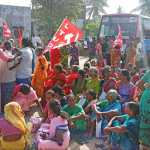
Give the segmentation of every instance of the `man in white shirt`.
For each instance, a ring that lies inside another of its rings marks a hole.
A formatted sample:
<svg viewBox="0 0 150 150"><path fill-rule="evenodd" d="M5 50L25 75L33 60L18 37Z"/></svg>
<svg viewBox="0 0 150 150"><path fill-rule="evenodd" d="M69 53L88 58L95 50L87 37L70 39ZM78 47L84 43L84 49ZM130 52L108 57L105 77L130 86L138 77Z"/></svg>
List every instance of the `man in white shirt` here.
<svg viewBox="0 0 150 150"><path fill-rule="evenodd" d="M1 58L0 63L0 78L1 94L1 107L3 112L4 106L4 105L11 101L13 90L15 85L16 77L16 68L14 68L10 69L11 62L3 61ZM4 44L4 50L5 56L7 56L9 58L13 58L12 51L12 46L10 42L6 41Z"/></svg>
<svg viewBox="0 0 150 150"><path fill-rule="evenodd" d="M17 67L17 71L16 76L17 77L16 82L18 84L22 83L27 84L29 84L30 86L31 82L31 79L33 67L33 60L34 62L33 58L34 60L33 56L33 52L31 48L30 47L30 41L27 39L23 39L23 48L20 50L22 54L21 56L22 58L20 65Z"/></svg>
<svg viewBox="0 0 150 150"><path fill-rule="evenodd" d="M32 43L35 48L39 46L42 47L43 45L42 41L39 34L38 36L33 35L32 39Z"/></svg>

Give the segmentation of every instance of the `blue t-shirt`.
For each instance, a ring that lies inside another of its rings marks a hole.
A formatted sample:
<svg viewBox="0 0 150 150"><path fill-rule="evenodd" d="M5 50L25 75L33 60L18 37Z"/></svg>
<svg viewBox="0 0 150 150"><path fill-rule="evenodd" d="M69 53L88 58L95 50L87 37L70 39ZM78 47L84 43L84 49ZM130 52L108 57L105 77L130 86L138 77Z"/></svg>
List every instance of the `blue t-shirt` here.
<svg viewBox="0 0 150 150"><path fill-rule="evenodd" d="M115 101L113 102L108 102L107 105L105 104L103 108L99 108L99 111L104 112L111 111L115 111L119 113L120 115L121 113L121 105L119 101ZM109 121L108 118L103 117L102 119L101 128L101 136L103 136L104 135L103 130L107 125ZM107 101L103 101L102 103L107 103L105 102Z"/></svg>
<svg viewBox="0 0 150 150"><path fill-rule="evenodd" d="M139 118L137 117L129 117L123 124L123 126L125 126L127 130L128 131L122 134L120 134L120 148L123 150L138 150L138 145L139 129Z"/></svg>

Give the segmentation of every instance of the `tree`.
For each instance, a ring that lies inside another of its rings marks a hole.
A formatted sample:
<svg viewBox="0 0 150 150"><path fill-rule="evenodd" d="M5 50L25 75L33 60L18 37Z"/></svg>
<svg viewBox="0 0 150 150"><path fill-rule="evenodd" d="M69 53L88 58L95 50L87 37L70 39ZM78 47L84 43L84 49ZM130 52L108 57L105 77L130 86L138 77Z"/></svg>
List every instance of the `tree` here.
<svg viewBox="0 0 150 150"><path fill-rule="evenodd" d="M102 14L100 13L106 14L106 12L104 8L105 7L109 6L107 4L107 0L85 0L87 8L87 10L89 14L88 19L86 20L90 20L90 18L97 17L98 15L98 17Z"/></svg>
<svg viewBox="0 0 150 150"><path fill-rule="evenodd" d="M32 0L32 16L36 22L37 24L38 22L39 30L43 31L45 35L51 35L55 32L62 21L65 17L66 17L72 20L75 20L79 18L83 17L83 9L84 5L83 0Z"/></svg>
<svg viewBox="0 0 150 150"><path fill-rule="evenodd" d="M150 0L139 0L140 4L137 8L134 9L130 12L141 11L141 14L144 15L150 16Z"/></svg>

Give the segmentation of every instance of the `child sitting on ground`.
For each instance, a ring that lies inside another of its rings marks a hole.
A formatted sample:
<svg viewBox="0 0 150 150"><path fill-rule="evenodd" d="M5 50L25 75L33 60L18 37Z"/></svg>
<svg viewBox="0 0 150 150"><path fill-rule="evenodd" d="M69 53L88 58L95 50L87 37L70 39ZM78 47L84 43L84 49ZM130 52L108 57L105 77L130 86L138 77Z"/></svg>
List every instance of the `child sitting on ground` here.
<svg viewBox="0 0 150 150"><path fill-rule="evenodd" d="M118 133L118 136L120 136L120 140L118 144L120 149L123 150L138 150L139 148L138 138L139 126L139 116L138 118L139 112L139 105L137 103L133 102L129 102L125 104L125 112L128 116L127 119L123 120L123 123L117 126L113 126L113 122L116 120L120 120L121 116L119 117L115 117L108 123L107 127L105 127L104 131L109 134L110 133Z"/></svg>

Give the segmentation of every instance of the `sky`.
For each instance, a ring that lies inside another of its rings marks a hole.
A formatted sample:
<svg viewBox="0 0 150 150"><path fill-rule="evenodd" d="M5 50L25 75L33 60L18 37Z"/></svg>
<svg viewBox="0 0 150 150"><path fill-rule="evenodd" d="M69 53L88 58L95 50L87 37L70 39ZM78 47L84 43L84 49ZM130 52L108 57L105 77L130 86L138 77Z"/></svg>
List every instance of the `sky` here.
<svg viewBox="0 0 150 150"><path fill-rule="evenodd" d="M128 13L139 5L139 0L108 0L108 6L109 4L108 8L106 8L107 13L116 13L117 12L117 8L120 6L122 7L124 12L127 13Z"/></svg>
<svg viewBox="0 0 150 150"><path fill-rule="evenodd" d="M122 7L124 12L127 13L128 13L132 10L138 6L138 1L140 0L108 0L108 5L109 5L106 9L107 13L115 13L117 12L117 8L120 6ZM0 4L16 5L19 6L31 6L31 0L0 0Z"/></svg>

